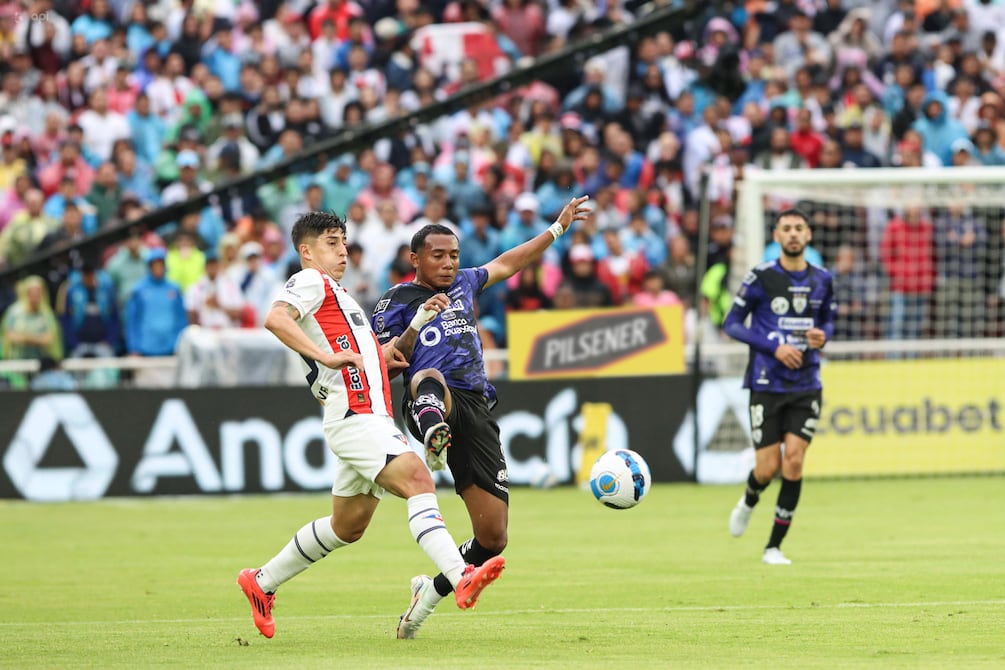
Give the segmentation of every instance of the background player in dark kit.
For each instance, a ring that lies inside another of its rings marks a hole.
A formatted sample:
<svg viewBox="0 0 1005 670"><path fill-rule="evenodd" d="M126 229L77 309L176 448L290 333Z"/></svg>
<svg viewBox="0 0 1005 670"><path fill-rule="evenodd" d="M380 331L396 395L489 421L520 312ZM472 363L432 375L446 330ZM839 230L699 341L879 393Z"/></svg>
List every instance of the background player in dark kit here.
<svg viewBox="0 0 1005 670"><path fill-rule="evenodd" d="M791 564L779 548L789 527L800 496L805 451L813 437L820 414L822 398L819 351L833 334L834 305L831 275L825 270L806 262L805 251L812 237L807 216L799 210L791 209L778 214L772 235L783 251L779 259L759 265L745 276L724 323L724 330L730 336L750 346L750 356L744 379L744 388L750 389L750 418L757 463L748 478L746 492L731 512L730 533L737 538L745 531L760 495L780 469L782 477L771 534L762 558L765 563L779 565ZM744 324L749 315L751 320L749 328Z"/></svg>
<svg viewBox="0 0 1005 670"><path fill-rule="evenodd" d="M417 272L414 281L393 287L380 298L372 316L372 325L381 343L399 336L395 346L410 360L404 374L406 389L403 413L410 432L425 444L427 464L434 470L449 466L457 493L462 497L472 522L474 536L460 547L466 561L477 566L502 552L507 543L508 507L508 476L497 425L490 412L496 402L495 390L486 378L476 311L477 296L488 286L507 279L533 262L576 221L587 218L586 196L570 200L548 230L500 255L482 267L460 269L459 240L448 228L434 224L423 227L411 239L411 261ZM450 582L441 575L432 578L422 575L412 579L412 601L398 623L398 638L413 638L440 599L451 592Z"/></svg>

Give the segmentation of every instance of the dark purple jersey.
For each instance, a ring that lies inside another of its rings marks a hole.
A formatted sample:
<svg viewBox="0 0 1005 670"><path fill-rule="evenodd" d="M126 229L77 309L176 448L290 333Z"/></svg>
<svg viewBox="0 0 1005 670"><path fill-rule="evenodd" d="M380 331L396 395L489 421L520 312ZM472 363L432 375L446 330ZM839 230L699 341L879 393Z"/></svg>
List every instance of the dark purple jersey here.
<svg viewBox="0 0 1005 670"><path fill-rule="evenodd" d="M484 268L469 268L460 270L451 286L444 291L450 301L450 307L436 316L420 330L408 368L403 371L406 385L413 372L429 368L437 369L443 374L449 386L483 393L494 405L496 394L486 377L475 308L476 301L489 275ZM419 308L435 293L432 289L413 283L403 283L389 289L377 303L370 322L382 344L404 332Z"/></svg>
<svg viewBox="0 0 1005 670"><path fill-rule="evenodd" d="M812 328L822 329L829 341L833 334L833 314L836 308L833 298L831 275L822 268L812 265L799 272L787 272L776 260L759 265L745 275L734 299L732 307L724 322L724 330L729 336L750 345L750 356L744 379L744 387L760 392L777 393L791 393L821 389L819 350L808 348L805 332ZM790 344L802 352L802 366L795 370L789 369L773 356L779 344ZM751 320L749 328L744 324L749 314Z"/></svg>

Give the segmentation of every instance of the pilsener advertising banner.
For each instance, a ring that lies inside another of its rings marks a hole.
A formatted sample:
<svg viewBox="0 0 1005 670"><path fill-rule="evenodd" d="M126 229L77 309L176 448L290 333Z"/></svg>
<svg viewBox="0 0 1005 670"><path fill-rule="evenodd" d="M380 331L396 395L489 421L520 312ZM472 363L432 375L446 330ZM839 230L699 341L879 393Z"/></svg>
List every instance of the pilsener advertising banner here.
<svg viewBox="0 0 1005 670"><path fill-rule="evenodd" d="M661 306L652 308L583 309L510 313L507 317L508 346L510 359L509 374L512 379L545 379L668 374L682 373L685 369L683 342L683 312L681 306Z"/></svg>
<svg viewBox="0 0 1005 670"><path fill-rule="evenodd" d="M822 475L977 473L1005 472L1005 358L931 360L915 359L830 363L822 369L824 392L823 412L806 464L807 474Z"/></svg>
<svg viewBox="0 0 1005 670"><path fill-rule="evenodd" d="M256 389L136 390L54 393L0 393L0 497L52 502L97 499L109 496L251 493L330 490L336 460L324 443L320 409L305 387ZM672 376L637 379L583 380L574 382L498 383L500 403L494 412L508 468L499 474L513 484L544 486L581 481L595 459L607 449L632 448L646 457L656 481L682 481L689 477L670 448L670 437L677 431L688 406L687 384ZM436 472L433 477L443 486L452 484L448 472ZM421 453L422 445L410 438L413 448ZM401 384L394 384L395 395L400 400Z"/></svg>

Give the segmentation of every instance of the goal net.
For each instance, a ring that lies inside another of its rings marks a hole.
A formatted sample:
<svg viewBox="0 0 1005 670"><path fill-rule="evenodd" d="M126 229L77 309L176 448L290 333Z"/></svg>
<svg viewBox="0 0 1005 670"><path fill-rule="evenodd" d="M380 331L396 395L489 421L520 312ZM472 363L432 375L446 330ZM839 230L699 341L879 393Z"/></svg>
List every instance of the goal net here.
<svg viewBox="0 0 1005 670"><path fill-rule="evenodd" d="M1005 472L1005 343L1003 336L1005 209L1005 170L995 168L895 169L748 171L740 185L729 284L734 288L748 268L779 254L772 246L771 228L777 212L796 206L810 217L813 233L811 254L833 274L838 311L833 341L827 345L823 373L824 407L806 474L838 476ZM706 431L699 443L699 451L710 463L718 458L743 471L745 458L752 461L746 416L746 393L733 393L746 363L746 349L721 338L721 343L708 342L702 365L716 391L699 398L699 415L705 414ZM703 469L698 461L699 480L736 478L720 468Z"/></svg>

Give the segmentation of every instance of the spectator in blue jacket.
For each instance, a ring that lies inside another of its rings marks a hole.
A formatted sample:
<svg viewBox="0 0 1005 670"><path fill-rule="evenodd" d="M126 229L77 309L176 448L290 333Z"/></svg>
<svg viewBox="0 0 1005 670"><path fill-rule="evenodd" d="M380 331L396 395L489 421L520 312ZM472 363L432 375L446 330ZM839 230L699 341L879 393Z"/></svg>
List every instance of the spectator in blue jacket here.
<svg viewBox="0 0 1005 670"><path fill-rule="evenodd" d="M147 257L149 275L136 285L126 307L126 341L128 354L148 356L167 356L173 354L180 334L188 322L182 293L179 287L165 278L166 266L165 262L166 254L163 249L152 249Z"/></svg>
<svg viewBox="0 0 1005 670"><path fill-rule="evenodd" d="M97 269L94 263L85 262L80 272L73 272L64 284L58 304L62 320L65 349L70 357L90 357L105 358L117 355L120 348L120 327L115 284L109 275Z"/></svg>
<svg viewBox="0 0 1005 670"><path fill-rule="evenodd" d="M912 127L922 135L925 148L938 156L944 166L952 166L951 155L951 146L955 140L968 137L966 130L962 123L949 115L947 111L947 95L942 91L932 91L926 97L922 105L923 116L915 121Z"/></svg>

